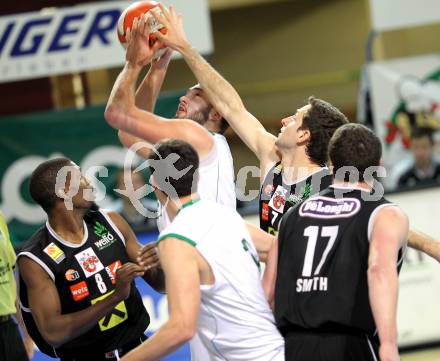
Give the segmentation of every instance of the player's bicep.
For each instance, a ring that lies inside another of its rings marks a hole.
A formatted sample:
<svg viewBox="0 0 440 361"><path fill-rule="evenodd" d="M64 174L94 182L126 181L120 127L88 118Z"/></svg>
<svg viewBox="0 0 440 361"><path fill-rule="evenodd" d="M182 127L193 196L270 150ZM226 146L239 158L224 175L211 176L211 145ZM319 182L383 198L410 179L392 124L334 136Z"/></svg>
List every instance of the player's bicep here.
<svg viewBox="0 0 440 361"><path fill-rule="evenodd" d="M191 144L201 156L206 155L212 147L213 140L208 131L203 127L192 120L184 119L166 119L145 111L135 108L130 115L130 121L131 125L128 131L150 143L154 144L163 139L171 138L185 141Z"/></svg>
<svg viewBox="0 0 440 361"><path fill-rule="evenodd" d="M191 245L181 240L173 238L167 238L159 243L159 253L162 267L165 273L166 282L166 286L170 316L170 321L175 322L183 327L194 331L196 327L200 302L200 281L199 268L197 258L197 250Z"/></svg>
<svg viewBox="0 0 440 361"><path fill-rule="evenodd" d="M369 263L369 267L379 266L397 262L398 253L401 247L403 247L407 239L408 231L408 220L405 214L396 206L387 206L380 210L376 215L373 221L372 230L370 238Z"/></svg>
<svg viewBox="0 0 440 361"><path fill-rule="evenodd" d="M58 291L54 282L45 270L38 263L25 256L19 257L19 272L26 285L28 296L29 305L38 328L45 338L52 332L52 324L54 319L61 314L61 305Z"/></svg>

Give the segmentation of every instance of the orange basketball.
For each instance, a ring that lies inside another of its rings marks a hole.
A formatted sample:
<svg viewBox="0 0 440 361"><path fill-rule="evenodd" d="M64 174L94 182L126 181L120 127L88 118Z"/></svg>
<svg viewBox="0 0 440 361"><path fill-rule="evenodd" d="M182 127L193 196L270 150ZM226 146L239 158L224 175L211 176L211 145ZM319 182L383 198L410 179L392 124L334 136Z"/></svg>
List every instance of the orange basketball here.
<svg viewBox="0 0 440 361"><path fill-rule="evenodd" d="M126 34L127 30L132 27L133 22L136 17L140 17L144 14L150 11L157 11L161 12L159 6L159 2L155 1L145 0L147 1L139 1L134 3L129 6L124 10L119 18L118 23L117 29L118 39L125 49L127 46ZM162 24L158 23L152 15L149 18L150 25L152 32L159 31L164 34L166 34L166 28ZM149 38L150 46L154 45L158 38L154 35L152 33ZM161 45L161 49L165 49L165 45Z"/></svg>

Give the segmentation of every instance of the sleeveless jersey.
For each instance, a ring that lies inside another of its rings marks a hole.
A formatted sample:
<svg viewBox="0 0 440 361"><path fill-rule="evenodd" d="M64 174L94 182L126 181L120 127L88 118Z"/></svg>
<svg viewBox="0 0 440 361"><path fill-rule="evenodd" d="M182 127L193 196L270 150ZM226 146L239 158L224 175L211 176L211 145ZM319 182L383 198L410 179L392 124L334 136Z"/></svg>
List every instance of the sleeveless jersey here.
<svg viewBox="0 0 440 361"><path fill-rule="evenodd" d="M332 176L329 169L325 167L305 178L299 180L292 184L286 184L283 180L281 163L277 163L274 167L270 169L264 180L260 190L259 212L260 224L261 229L273 235L277 234L281 218L290 208L326 188L332 183Z"/></svg>
<svg viewBox="0 0 440 361"><path fill-rule="evenodd" d="M73 313L87 308L113 293L115 288L115 277L117 268L128 261L125 245L125 239L107 214L102 211L89 211L84 220L84 238L80 244L73 244L63 240L51 227L48 223L33 235L23 248L17 257L28 257L40 265L48 274L55 284L59 294L62 314ZM85 333L67 342L55 349L46 342L40 333L32 316L32 311L29 306L25 281L20 278L20 296L23 318L30 335L42 352L54 357L70 357L87 354L91 349L95 353L103 353L112 351L140 337L149 325L149 316L144 306L140 295L133 282L129 297L117 305L110 314L100 320L95 326Z"/></svg>
<svg viewBox="0 0 440 361"><path fill-rule="evenodd" d="M330 330L347 329L374 337L376 328L369 301L367 274L370 238L375 215L378 210L386 206L395 206L384 198L376 200L365 200L370 193L362 189L331 186L316 196L291 209L282 220L279 235L278 269L275 292L275 316L278 328L284 334L293 328L316 330ZM400 249L397 267L399 268L403 259L404 249ZM345 192L341 198L341 188Z"/></svg>
<svg viewBox="0 0 440 361"><path fill-rule="evenodd" d="M275 326L273 316L264 295L260 279L258 256L244 222L236 211L206 200L201 200L185 204L171 224L160 234L159 242L168 237L178 238L194 246L211 266L215 276L215 283L211 285L200 285L201 298L196 337L190 341L192 360L210 361L231 360L251 361L284 360L284 341ZM202 345L202 356L198 353ZM206 350L209 355L203 354Z"/></svg>
<svg viewBox="0 0 440 361"><path fill-rule="evenodd" d="M216 133L212 133L214 141L214 146L207 156L200 161L199 170L199 174L198 193L201 199L206 199L226 206L233 209L236 209L236 199L234 177L233 161L229 146L224 136ZM157 222L159 231L163 230L170 222L167 214L161 206L160 215Z"/></svg>

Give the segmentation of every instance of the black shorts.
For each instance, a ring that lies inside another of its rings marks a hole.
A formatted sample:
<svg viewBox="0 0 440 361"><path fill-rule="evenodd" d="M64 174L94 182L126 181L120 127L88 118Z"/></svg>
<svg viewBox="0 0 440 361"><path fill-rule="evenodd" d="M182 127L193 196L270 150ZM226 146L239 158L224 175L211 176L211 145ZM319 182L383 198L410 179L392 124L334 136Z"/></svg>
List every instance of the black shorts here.
<svg viewBox="0 0 440 361"><path fill-rule="evenodd" d="M16 323L15 323L11 317L8 320L0 322L0 360L5 361L28 361L28 359L22 339Z"/></svg>
<svg viewBox="0 0 440 361"><path fill-rule="evenodd" d="M314 333L310 332L304 333L298 332L288 333L285 337L285 361L379 361L378 351L378 347L377 343L369 338L365 335L356 335L332 333Z"/></svg>

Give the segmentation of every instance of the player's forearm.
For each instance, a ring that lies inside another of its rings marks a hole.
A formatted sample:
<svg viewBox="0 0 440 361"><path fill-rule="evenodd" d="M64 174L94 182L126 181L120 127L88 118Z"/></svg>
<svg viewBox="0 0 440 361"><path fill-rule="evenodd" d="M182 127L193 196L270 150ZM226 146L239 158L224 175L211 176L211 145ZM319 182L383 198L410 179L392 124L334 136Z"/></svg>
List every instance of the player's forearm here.
<svg viewBox="0 0 440 361"><path fill-rule="evenodd" d="M147 73L138 89L137 89L135 97L135 103L138 108L149 111L149 112L153 112L156 103L162 86L165 78L166 70L154 70L150 68L149 72Z"/></svg>
<svg viewBox="0 0 440 361"><path fill-rule="evenodd" d="M244 110L244 105L239 95L229 82L224 79L193 47L188 44L183 47L179 50L192 71L201 85L215 109L230 122L235 122L231 113L239 112Z"/></svg>
<svg viewBox="0 0 440 361"><path fill-rule="evenodd" d="M408 236L408 246L415 249L427 254L435 259L440 262L440 241L436 241L432 237L410 228Z"/></svg>
<svg viewBox="0 0 440 361"><path fill-rule="evenodd" d="M169 320L169 321L162 326L155 334L140 346L130 352L120 360L124 361L156 361L175 351L186 342L190 340L194 335L195 330Z"/></svg>
<svg viewBox="0 0 440 361"><path fill-rule="evenodd" d="M141 68L133 65L127 62L118 77L114 85L108 101L104 115L108 123L114 128L130 131L130 125L128 121L128 116L130 112L135 106L135 83L139 75Z"/></svg>
<svg viewBox="0 0 440 361"><path fill-rule="evenodd" d="M397 331L396 316L398 293L398 279L396 265L391 262L386 265L370 265L368 272L368 277L369 295L371 307L378 332L381 344L397 345Z"/></svg>
<svg viewBox="0 0 440 361"><path fill-rule="evenodd" d="M44 324L42 333L47 342L53 346L57 347L85 333L98 323L99 320L103 318L112 311L121 300L116 297L114 293L103 300L83 310L73 313L55 316L51 319L41 320Z"/></svg>

